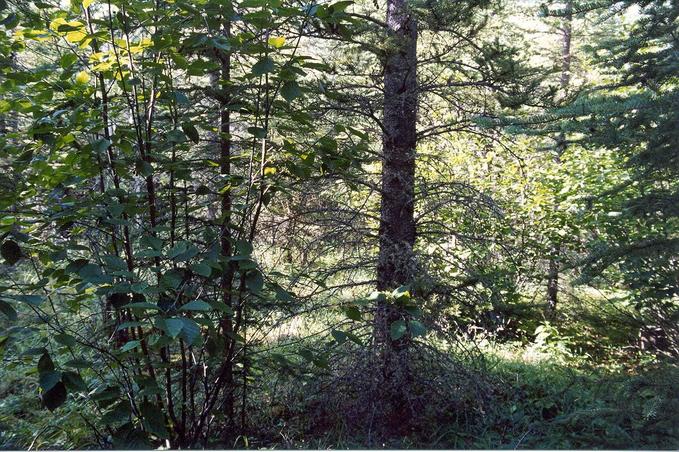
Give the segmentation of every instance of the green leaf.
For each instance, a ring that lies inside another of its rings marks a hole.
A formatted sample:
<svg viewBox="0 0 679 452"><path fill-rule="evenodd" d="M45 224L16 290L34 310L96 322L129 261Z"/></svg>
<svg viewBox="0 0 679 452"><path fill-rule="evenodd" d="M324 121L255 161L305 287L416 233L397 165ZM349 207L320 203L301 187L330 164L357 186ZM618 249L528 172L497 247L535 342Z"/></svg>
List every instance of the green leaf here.
<svg viewBox="0 0 679 452"><path fill-rule="evenodd" d="M44 391L48 391L54 387L61 379L61 372L55 371L47 371L39 373L39 382L40 386Z"/></svg>
<svg viewBox="0 0 679 452"><path fill-rule="evenodd" d="M350 332L345 332L346 336L353 342L360 346L363 346L363 344L359 337L354 334Z"/></svg>
<svg viewBox="0 0 679 452"><path fill-rule="evenodd" d="M0 25L4 25L8 30L15 28L19 23L20 21L19 17L15 14L14 13L10 13L6 18L1 21L0 20Z"/></svg>
<svg viewBox="0 0 679 452"><path fill-rule="evenodd" d="M185 141L186 141L187 137L184 133L183 131L175 129L167 133L167 140L172 143L181 143Z"/></svg>
<svg viewBox="0 0 679 452"><path fill-rule="evenodd" d="M15 309L8 303L2 300L0 300L0 310L8 319L12 321L17 320L17 313Z"/></svg>
<svg viewBox="0 0 679 452"><path fill-rule="evenodd" d="M165 415L159 407L147 401L141 404L140 410L148 431L160 438L168 438L169 434L165 425Z"/></svg>
<svg viewBox="0 0 679 452"><path fill-rule="evenodd" d="M343 309L345 313L346 316L350 319L356 321L360 321L362 320L362 316L360 311L357 307L353 306L348 306Z"/></svg>
<svg viewBox="0 0 679 452"><path fill-rule="evenodd" d="M116 331L118 331L130 328L135 328L139 326L142 326L142 323L138 321L128 321L120 324L116 327Z"/></svg>
<svg viewBox="0 0 679 452"><path fill-rule="evenodd" d="M266 128L256 127L248 127L247 129L248 133L252 134L254 137L259 138L266 138L267 134L267 130Z"/></svg>
<svg viewBox="0 0 679 452"><path fill-rule="evenodd" d="M22 256L22 252L20 247L15 241L11 240L5 240L0 247L0 254L5 260L8 265L13 265L20 260Z"/></svg>
<svg viewBox="0 0 679 452"><path fill-rule="evenodd" d="M94 264L86 264L78 271L78 275L84 280L88 282L95 283L100 282L103 275L101 269L98 265Z"/></svg>
<svg viewBox="0 0 679 452"><path fill-rule="evenodd" d="M255 269L248 272L245 277L245 284L249 291L253 293L259 293L262 289L264 285L264 280L263 276L259 270Z"/></svg>
<svg viewBox="0 0 679 452"><path fill-rule="evenodd" d="M65 386L63 382L59 381L50 390L43 393L41 398L44 405L48 410L53 411L60 406L66 401L67 395L67 391Z"/></svg>
<svg viewBox="0 0 679 452"><path fill-rule="evenodd" d="M298 354L303 358L308 361L312 361L315 359L313 354L310 350L304 349L298 352Z"/></svg>
<svg viewBox="0 0 679 452"><path fill-rule="evenodd" d="M87 386L83 379L78 373L70 371L65 371L62 375L62 380L68 389L75 391L87 391Z"/></svg>
<svg viewBox="0 0 679 452"><path fill-rule="evenodd" d="M163 240L157 237L151 236L145 236L140 239L140 245L148 247L158 251L162 250L163 244Z"/></svg>
<svg viewBox="0 0 679 452"><path fill-rule="evenodd" d="M73 65L78 59L76 54L74 53L65 53L60 59L60 66L64 69L65 69Z"/></svg>
<svg viewBox="0 0 679 452"><path fill-rule="evenodd" d="M253 250L253 245L249 242L245 240L237 240L235 243L235 248L239 255L242 256L249 256L252 254Z"/></svg>
<svg viewBox="0 0 679 452"><path fill-rule="evenodd" d="M54 336L54 339L61 344L67 346L71 347L76 345L76 339L72 336L68 334L58 334Z"/></svg>
<svg viewBox="0 0 679 452"><path fill-rule="evenodd" d="M194 300L184 305L179 309L182 311L209 311L212 309L211 305L203 301L199 300Z"/></svg>
<svg viewBox="0 0 679 452"><path fill-rule="evenodd" d="M397 320L391 324L390 329L390 336L392 340L398 340L402 338L405 334L407 330L406 323L402 320Z"/></svg>
<svg viewBox="0 0 679 452"><path fill-rule="evenodd" d="M134 349L140 345L142 343L138 340L132 340L123 345L120 349L121 352L127 352Z"/></svg>
<svg viewBox="0 0 679 452"><path fill-rule="evenodd" d="M200 137L198 131L194 125L190 123L183 123L182 128L183 132L188 136L191 141L197 144L199 143L200 139Z"/></svg>
<svg viewBox="0 0 679 452"><path fill-rule="evenodd" d="M296 81L286 81L283 85L281 89L281 94L286 101L291 102L302 95L301 89L300 88Z"/></svg>
<svg viewBox="0 0 679 452"><path fill-rule="evenodd" d="M170 318L168 319L164 319L161 323L161 329L167 333L170 337L174 338L178 336L182 330L184 323L183 325L182 319L176 318Z"/></svg>
<svg viewBox="0 0 679 452"><path fill-rule="evenodd" d="M340 345L347 341L347 334L341 331L332 329L331 334L337 343Z"/></svg>
<svg viewBox="0 0 679 452"><path fill-rule="evenodd" d="M106 151L111 145L111 141L107 139L100 139L91 143L92 148L94 152L98 153L102 153Z"/></svg>
<svg viewBox="0 0 679 452"><path fill-rule="evenodd" d="M55 370L54 364L51 358L47 352L43 352L38 362L37 366L38 372L47 372Z"/></svg>
<svg viewBox="0 0 679 452"><path fill-rule="evenodd" d="M173 247L168 251L167 256L171 259L178 261L185 261L190 259L196 256L199 252L198 248L194 245L189 242L185 241L180 241Z"/></svg>
<svg viewBox="0 0 679 452"><path fill-rule="evenodd" d="M24 302L30 305L35 306L39 306L44 301L42 297L38 295L14 295L11 297L19 301Z"/></svg>
<svg viewBox="0 0 679 452"><path fill-rule="evenodd" d="M286 302L292 302L295 300L294 295L284 289L280 287L276 287L276 298L281 301Z"/></svg>
<svg viewBox="0 0 679 452"><path fill-rule="evenodd" d="M274 71L275 67L274 61L268 56L261 59L256 63L253 66L251 71L254 76L260 76Z"/></svg>
<svg viewBox="0 0 679 452"><path fill-rule="evenodd" d="M426 328L420 321L414 320L410 320L408 324L409 329L411 334L413 337L420 336L424 335L426 332Z"/></svg>
<svg viewBox="0 0 679 452"><path fill-rule="evenodd" d="M404 301L410 299L410 295L411 297L409 286L400 286L399 288L395 289L392 293L392 295L396 301Z"/></svg>
<svg viewBox="0 0 679 452"><path fill-rule="evenodd" d="M185 318L181 319L183 325L180 336L186 343L190 345L194 344L195 340L199 337L201 332L200 327L196 322L191 319Z"/></svg>
<svg viewBox="0 0 679 452"><path fill-rule="evenodd" d="M207 263L203 262L199 262L191 266L191 267L195 273L201 276L205 277L209 277L212 273L212 269Z"/></svg>
<svg viewBox="0 0 679 452"><path fill-rule="evenodd" d="M64 365L64 366L78 369L86 369L91 367L92 363L86 360L80 359L74 359L67 361Z"/></svg>

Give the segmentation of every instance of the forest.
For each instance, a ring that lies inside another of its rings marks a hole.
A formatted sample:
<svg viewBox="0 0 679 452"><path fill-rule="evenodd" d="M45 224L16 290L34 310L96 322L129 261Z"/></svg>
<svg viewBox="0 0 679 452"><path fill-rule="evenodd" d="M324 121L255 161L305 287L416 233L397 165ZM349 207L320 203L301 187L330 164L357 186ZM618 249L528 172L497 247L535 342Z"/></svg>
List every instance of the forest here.
<svg viewBox="0 0 679 452"><path fill-rule="evenodd" d="M679 0L0 0L0 449L678 449L679 440Z"/></svg>

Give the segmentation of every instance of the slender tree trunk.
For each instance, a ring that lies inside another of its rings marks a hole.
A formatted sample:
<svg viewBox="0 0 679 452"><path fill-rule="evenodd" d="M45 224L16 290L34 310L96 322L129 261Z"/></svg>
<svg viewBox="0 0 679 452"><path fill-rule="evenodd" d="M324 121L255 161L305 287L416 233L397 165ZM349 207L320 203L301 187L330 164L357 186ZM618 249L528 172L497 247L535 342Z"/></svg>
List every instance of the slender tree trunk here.
<svg viewBox="0 0 679 452"><path fill-rule="evenodd" d="M230 314L225 314L221 321L222 331L225 337L225 358L224 399L223 410L227 424L227 440L233 432L234 422L234 381L233 368L231 363L235 345L233 337L233 320ZM231 100L230 95L226 95L221 98L219 108L220 114L219 135L220 173L225 176L231 174L231 138L230 134L231 126L230 104ZM221 196L221 212L220 241L222 257L228 260L232 255L231 218L232 199L230 191L226 190ZM222 301L227 307L232 308L232 288L235 268L230 260L226 265L221 278ZM231 54L227 52L219 55L221 65L219 86L224 92L228 93L230 89L231 66ZM226 37L230 37L231 29L231 22L230 18L224 21L223 32Z"/></svg>
<svg viewBox="0 0 679 452"><path fill-rule="evenodd" d="M377 269L378 289L382 291L396 288L409 283L414 273L415 262L413 252L416 235L414 216L414 191L417 109L417 24L408 7L408 0L387 0L387 22L389 39L384 71L384 88L382 180L382 191L379 236L379 253ZM407 335L397 340L391 340L390 327L394 321L406 318L406 313L387 301L382 301L378 303L375 319L375 342L380 351L384 385L394 405L401 405L409 377L406 352L408 347Z"/></svg>
<svg viewBox="0 0 679 452"><path fill-rule="evenodd" d="M564 19L562 27L561 73L560 84L562 91L566 94L568 90L570 82L571 59L572 23L572 0L567 0ZM554 316L557 308L559 288L558 287L559 281L561 249L560 243L555 243L552 248L549 264L547 287L547 293L549 312L550 316ZM562 131L557 139L556 154L555 159L557 163L561 163L561 157L565 151L567 144L565 135ZM556 211L558 208L558 202L555 206Z"/></svg>

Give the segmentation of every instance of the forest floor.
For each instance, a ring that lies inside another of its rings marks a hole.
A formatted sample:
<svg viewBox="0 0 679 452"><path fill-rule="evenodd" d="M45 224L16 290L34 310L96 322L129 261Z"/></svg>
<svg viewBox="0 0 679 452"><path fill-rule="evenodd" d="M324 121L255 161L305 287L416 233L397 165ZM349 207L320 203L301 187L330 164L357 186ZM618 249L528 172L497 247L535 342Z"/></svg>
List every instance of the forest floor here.
<svg viewBox="0 0 679 452"><path fill-rule="evenodd" d="M305 350L321 349L328 344L326 335L317 335L300 343L281 333L279 340L294 344L263 353L259 358L263 371L253 372L247 402L249 411L258 414L248 420L248 433L228 445L216 439L209 448L353 449L358 448L607 449L679 449L679 369L675 361L650 353L642 354L629 344L631 338L621 336L622 311L617 308L601 313L601 304L591 304L600 310L593 316L582 305L565 306L558 324L542 322L535 331L519 340L491 338L463 343L455 348L433 347L427 359L420 359L416 370L426 374L432 390L427 385L415 390L421 402L417 411L417 424L410 430L387 438L374 432L372 419L361 410L373 401L360 399L360 387L369 377L362 377L361 347L346 342L343 353L332 356L330 367L316 366L300 358L288 369L287 378L277 362L280 353L303 356ZM48 415L40 405L32 361L27 357L25 364L19 362L0 368L0 449L94 448L81 405L72 402L60 408L59 416ZM295 326L303 336L319 326L312 324ZM342 369L351 369L353 376L344 380L337 378ZM267 366L278 366L276 373L266 371ZM577 321L568 312L577 309Z"/></svg>

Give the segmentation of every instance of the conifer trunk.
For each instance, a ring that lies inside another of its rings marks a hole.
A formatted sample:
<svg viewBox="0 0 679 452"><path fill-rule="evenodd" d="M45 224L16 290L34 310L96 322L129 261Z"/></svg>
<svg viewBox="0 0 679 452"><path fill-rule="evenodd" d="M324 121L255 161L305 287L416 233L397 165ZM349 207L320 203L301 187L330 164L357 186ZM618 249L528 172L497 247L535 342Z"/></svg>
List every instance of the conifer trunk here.
<svg viewBox="0 0 679 452"><path fill-rule="evenodd" d="M378 291L390 290L411 282L414 265L413 249L416 235L414 216L414 181L415 173L417 89L416 71L417 67L417 31L416 22L408 7L407 0L388 0L386 24L389 38L384 70L383 138L382 179L379 238L379 254L377 268ZM398 340L391 340L390 325L395 321L405 317L405 313L386 301L379 301L375 318L375 341L380 352L384 386L393 406L401 405L403 393L407 390L408 368L406 355L408 343L406 336Z"/></svg>
<svg viewBox="0 0 679 452"><path fill-rule="evenodd" d="M571 53L572 29L572 0L567 0L563 25L561 31L562 33L561 68L560 86L565 95L567 93L570 82L570 73L572 56ZM557 307L559 288L560 259L562 251L559 242L553 245L549 263L547 287L547 295L549 311L551 316L555 315ZM561 163L561 157L566 149L566 138L563 132L557 138L556 154L555 159L557 163ZM556 211L558 208L558 202L555 206Z"/></svg>

